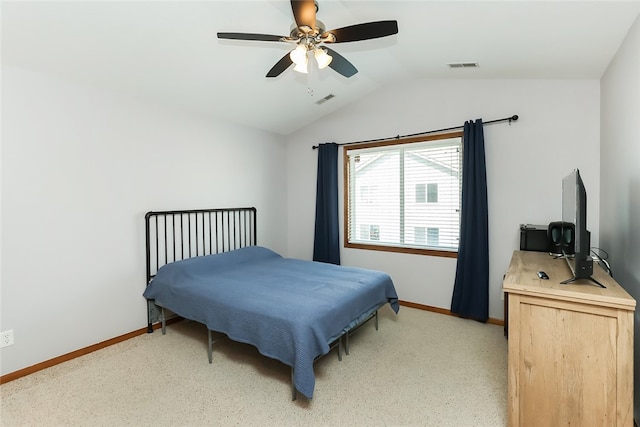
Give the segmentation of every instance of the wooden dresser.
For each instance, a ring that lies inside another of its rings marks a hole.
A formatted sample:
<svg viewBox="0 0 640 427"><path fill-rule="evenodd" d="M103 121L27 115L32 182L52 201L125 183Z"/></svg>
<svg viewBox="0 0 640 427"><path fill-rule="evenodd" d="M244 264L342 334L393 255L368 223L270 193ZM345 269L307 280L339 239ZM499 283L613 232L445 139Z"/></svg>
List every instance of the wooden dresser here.
<svg viewBox="0 0 640 427"><path fill-rule="evenodd" d="M515 251L503 283L503 289L508 300L508 426L633 426L633 317L636 301L599 266L594 263L594 278L604 285L604 289L585 279L565 285L559 283L572 276L565 259L556 259L543 252ZM538 277L537 271L545 271L550 278L544 281Z"/></svg>

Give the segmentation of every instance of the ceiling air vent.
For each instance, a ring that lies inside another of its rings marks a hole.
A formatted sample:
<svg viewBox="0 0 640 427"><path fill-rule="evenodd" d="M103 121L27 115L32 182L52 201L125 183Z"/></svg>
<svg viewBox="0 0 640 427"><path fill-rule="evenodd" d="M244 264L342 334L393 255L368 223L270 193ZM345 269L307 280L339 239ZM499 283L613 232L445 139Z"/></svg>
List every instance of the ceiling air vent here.
<svg viewBox="0 0 640 427"><path fill-rule="evenodd" d="M476 68L479 66L477 62L459 62L457 63L452 63L446 64L451 68Z"/></svg>
<svg viewBox="0 0 640 427"><path fill-rule="evenodd" d="M334 94L330 94L317 101L316 100L316 104L320 105L329 100L335 97L335 95Z"/></svg>

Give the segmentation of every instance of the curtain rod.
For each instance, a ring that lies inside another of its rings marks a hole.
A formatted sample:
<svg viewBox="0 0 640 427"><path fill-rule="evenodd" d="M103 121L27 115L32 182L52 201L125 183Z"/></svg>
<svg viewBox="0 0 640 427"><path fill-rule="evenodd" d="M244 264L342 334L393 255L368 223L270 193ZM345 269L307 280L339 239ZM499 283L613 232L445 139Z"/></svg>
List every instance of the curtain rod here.
<svg viewBox="0 0 640 427"><path fill-rule="evenodd" d="M359 141L344 143L340 143L336 145L340 146L383 141L405 138L447 131L463 129L465 126L456 126L452 127L428 131L405 135L398 135L394 137L383 138L368 140ZM483 125L491 124L508 121L510 125L512 121L517 121L520 117L517 115L512 115L512 116L504 118L483 122ZM311 149L316 149L319 147L315 145Z"/></svg>

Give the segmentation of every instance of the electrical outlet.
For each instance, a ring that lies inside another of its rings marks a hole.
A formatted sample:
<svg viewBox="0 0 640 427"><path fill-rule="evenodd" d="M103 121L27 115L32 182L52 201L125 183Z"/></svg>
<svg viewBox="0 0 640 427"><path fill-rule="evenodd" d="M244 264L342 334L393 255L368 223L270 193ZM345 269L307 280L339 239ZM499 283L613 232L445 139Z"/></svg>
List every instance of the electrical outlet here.
<svg viewBox="0 0 640 427"><path fill-rule="evenodd" d="M9 330L0 333L0 348L2 348L13 345L14 343L14 332L13 330Z"/></svg>

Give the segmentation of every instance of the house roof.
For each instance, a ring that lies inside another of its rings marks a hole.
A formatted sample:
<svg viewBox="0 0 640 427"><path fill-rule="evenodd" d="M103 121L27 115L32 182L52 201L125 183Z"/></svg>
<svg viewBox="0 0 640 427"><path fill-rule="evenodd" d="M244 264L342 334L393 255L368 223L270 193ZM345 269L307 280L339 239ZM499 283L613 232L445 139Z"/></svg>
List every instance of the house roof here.
<svg viewBox="0 0 640 427"><path fill-rule="evenodd" d="M409 159L416 161L430 168L438 171L446 175L457 177L459 174L459 168L453 165L449 165L423 153L417 152L412 150L406 153ZM390 151L386 151L384 152L378 152L369 156L360 164L356 166L356 174L366 173L376 166L380 164L391 157L395 156L398 153Z"/></svg>

